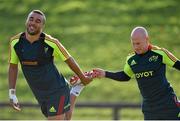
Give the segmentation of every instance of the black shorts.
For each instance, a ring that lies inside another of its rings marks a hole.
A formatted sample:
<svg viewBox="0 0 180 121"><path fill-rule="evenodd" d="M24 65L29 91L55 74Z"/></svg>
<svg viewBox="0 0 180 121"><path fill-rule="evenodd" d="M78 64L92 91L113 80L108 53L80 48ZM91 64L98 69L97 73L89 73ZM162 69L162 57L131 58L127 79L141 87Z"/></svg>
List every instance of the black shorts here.
<svg viewBox="0 0 180 121"><path fill-rule="evenodd" d="M176 113L171 113L167 114L169 113L165 114L152 114L144 113L144 120L179 120L180 118L178 117L178 113L174 112Z"/></svg>
<svg viewBox="0 0 180 121"><path fill-rule="evenodd" d="M68 91L64 91L66 92L61 92L54 94L49 97L49 99L45 100L38 101L40 105L42 113L47 117L50 116L54 116L63 114L68 111L70 110L70 92Z"/></svg>
<svg viewBox="0 0 180 121"><path fill-rule="evenodd" d="M142 111L144 115L144 119L147 120L179 120L179 116L178 118L180 111L180 105L178 100L176 96L173 95L169 98L168 96L166 99L160 100L158 101L163 101L159 103L159 105L155 104L157 105L150 103L152 104L144 103L144 104L142 108Z"/></svg>

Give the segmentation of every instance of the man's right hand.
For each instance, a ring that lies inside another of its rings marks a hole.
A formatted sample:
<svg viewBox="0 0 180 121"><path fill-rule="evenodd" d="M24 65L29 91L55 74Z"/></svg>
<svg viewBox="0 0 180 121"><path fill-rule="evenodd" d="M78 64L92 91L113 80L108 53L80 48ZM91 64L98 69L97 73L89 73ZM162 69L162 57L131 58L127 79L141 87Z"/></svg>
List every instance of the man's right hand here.
<svg viewBox="0 0 180 121"><path fill-rule="evenodd" d="M16 90L14 89L9 89L9 94L10 104L12 105L15 110L20 111L21 111L20 104L19 106L18 100L16 96Z"/></svg>
<svg viewBox="0 0 180 121"><path fill-rule="evenodd" d="M93 77L94 79L93 75L93 71L89 71L84 73L85 77L85 78L81 80L81 82L83 85L87 85L88 84L92 81L93 81Z"/></svg>
<svg viewBox="0 0 180 121"><path fill-rule="evenodd" d="M85 78L81 79L76 75L70 78L70 84L72 85L76 85L82 83L84 85L86 85L90 83L93 79L94 77L95 79L93 71L89 71L84 73L84 77Z"/></svg>
<svg viewBox="0 0 180 121"><path fill-rule="evenodd" d="M92 77L86 76L84 77L86 78L81 79L81 83L84 85L87 85L88 84L93 80Z"/></svg>

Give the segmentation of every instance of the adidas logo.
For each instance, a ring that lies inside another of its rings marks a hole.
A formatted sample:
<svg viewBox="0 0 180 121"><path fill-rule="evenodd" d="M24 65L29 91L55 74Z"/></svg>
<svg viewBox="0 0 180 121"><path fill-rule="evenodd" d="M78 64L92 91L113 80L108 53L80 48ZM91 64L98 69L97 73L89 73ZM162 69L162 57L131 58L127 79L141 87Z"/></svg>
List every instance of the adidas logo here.
<svg viewBox="0 0 180 121"><path fill-rule="evenodd" d="M132 66L136 64L138 64L134 61L136 60L132 60L131 65Z"/></svg>
<svg viewBox="0 0 180 121"><path fill-rule="evenodd" d="M55 108L52 106L49 110L49 112L56 112Z"/></svg>

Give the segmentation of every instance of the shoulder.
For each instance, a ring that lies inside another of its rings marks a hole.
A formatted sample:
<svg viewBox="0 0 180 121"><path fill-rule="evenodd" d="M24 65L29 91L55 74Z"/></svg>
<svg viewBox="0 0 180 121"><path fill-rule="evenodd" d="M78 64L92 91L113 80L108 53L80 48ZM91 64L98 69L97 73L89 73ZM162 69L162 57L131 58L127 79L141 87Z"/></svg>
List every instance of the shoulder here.
<svg viewBox="0 0 180 121"><path fill-rule="evenodd" d="M163 48L156 46L153 45L152 47L152 51L161 55L164 57L169 57L171 60L176 61L177 59L170 51L165 48Z"/></svg>
<svg viewBox="0 0 180 121"><path fill-rule="evenodd" d="M20 35L21 37L22 32L19 33L11 37L10 40L19 39Z"/></svg>
<svg viewBox="0 0 180 121"><path fill-rule="evenodd" d="M154 51L159 52L157 51L161 52L165 52L164 53L170 52L166 49L158 46L152 45L152 51Z"/></svg>
<svg viewBox="0 0 180 121"><path fill-rule="evenodd" d="M56 44L60 42L59 41L58 39L53 37L50 35L45 33L45 40L47 40L48 41Z"/></svg>
<svg viewBox="0 0 180 121"><path fill-rule="evenodd" d="M15 35L10 38L10 41L12 41L16 39L19 39L22 33L21 31L20 33L19 33Z"/></svg>
<svg viewBox="0 0 180 121"><path fill-rule="evenodd" d="M61 49L59 50L63 49L64 49L64 48L60 41L57 39L51 36L52 35L45 34L45 43L52 47L52 48L57 49Z"/></svg>
<svg viewBox="0 0 180 121"><path fill-rule="evenodd" d="M154 52L159 53L159 54L166 53L166 55L169 51L167 49L157 46L153 45L151 50Z"/></svg>
<svg viewBox="0 0 180 121"><path fill-rule="evenodd" d="M10 44L16 42L14 43L18 42L19 39L22 33L23 32L19 33L11 37L9 42Z"/></svg>
<svg viewBox="0 0 180 121"><path fill-rule="evenodd" d="M131 52L131 54L130 52L126 58L126 64L129 64L129 66L132 61L133 60L134 60L136 55L135 52Z"/></svg>
<svg viewBox="0 0 180 121"><path fill-rule="evenodd" d="M127 61L134 57L136 55L135 52L130 52L132 53L129 53L126 59Z"/></svg>

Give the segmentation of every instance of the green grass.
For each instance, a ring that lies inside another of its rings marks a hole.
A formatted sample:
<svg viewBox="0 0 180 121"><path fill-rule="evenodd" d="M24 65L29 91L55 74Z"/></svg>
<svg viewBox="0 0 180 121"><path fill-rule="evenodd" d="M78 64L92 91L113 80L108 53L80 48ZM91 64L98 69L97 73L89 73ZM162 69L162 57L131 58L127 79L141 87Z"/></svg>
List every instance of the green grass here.
<svg viewBox="0 0 180 121"><path fill-rule="evenodd" d="M31 119L36 120L45 120L46 118L42 116L41 111L40 113L40 109L36 108L23 108L21 112L16 111L9 107L7 108L1 108L1 112L0 114L1 120L14 120L12 119L21 120L33 120Z"/></svg>
<svg viewBox="0 0 180 121"><path fill-rule="evenodd" d="M130 37L131 30L136 26L145 26L149 32L150 38L152 43L166 48L179 58L180 58L180 47L179 49L180 41L180 25L179 21L180 15L179 0L120 0L122 1L114 0L55 0L51 1L47 0L33 0L29 1L25 0L0 0L0 27L1 25L0 48L1 57L0 62L0 76L1 80L0 89L0 102L4 101L8 103L8 79L7 75L8 69L8 46L9 38L15 34L25 30L24 24L28 13L34 9L39 9L45 12L47 20L45 32L57 38L59 38L62 43L76 60L84 71L97 67L109 70L114 70L114 71L123 69L123 66L127 55L131 52ZM133 79L129 82L125 83L121 83L106 79L102 79L100 80L96 79L86 88L84 90L78 100L80 102L84 101L111 102L128 102L141 103L141 97L135 80ZM45 119L37 108L24 109L21 113L15 113L9 108L1 108L0 119ZM74 112L74 119L111 119L112 110L86 109L78 109ZM17 95L20 102L26 101L36 103L36 102L23 76L19 65L19 75L17 83ZM167 68L167 76L177 95L180 96L180 81L179 72L171 68ZM140 110L125 109L121 111L122 119L143 119L142 114ZM63 61L56 60L57 68L68 78L74 74Z"/></svg>

